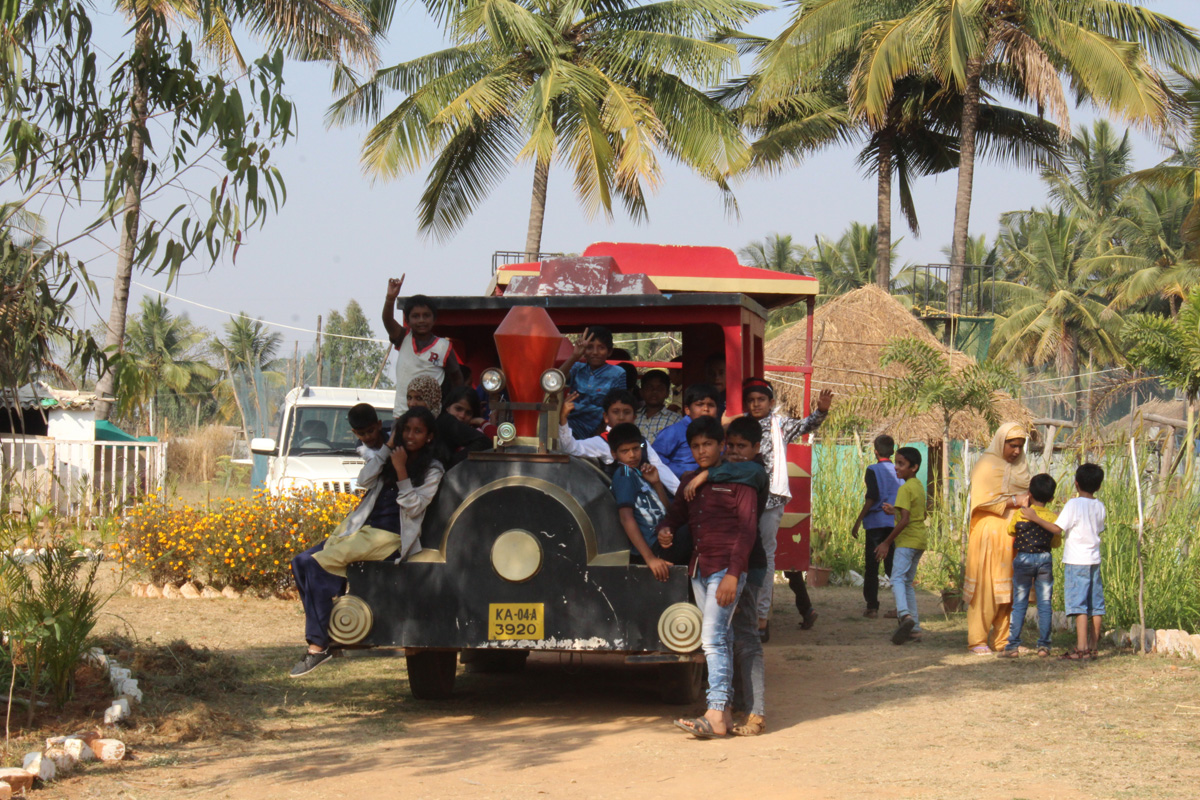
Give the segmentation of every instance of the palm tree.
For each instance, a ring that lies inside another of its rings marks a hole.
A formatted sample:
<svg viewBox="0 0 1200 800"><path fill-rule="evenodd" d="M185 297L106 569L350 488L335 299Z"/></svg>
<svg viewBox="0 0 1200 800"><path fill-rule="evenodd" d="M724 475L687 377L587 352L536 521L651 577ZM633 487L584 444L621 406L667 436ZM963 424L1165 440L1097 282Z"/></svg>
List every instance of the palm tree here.
<svg viewBox="0 0 1200 800"><path fill-rule="evenodd" d="M1114 243L1112 250L1096 259L1097 265L1110 274L1105 286L1112 291L1114 309L1126 309L1151 303L1155 308L1173 316L1188 293L1200 284L1200 265L1183 237L1196 203L1185 187L1177 184L1161 185L1127 185L1117 215L1109 219L1107 230Z"/></svg>
<svg viewBox="0 0 1200 800"><path fill-rule="evenodd" d="M146 151L149 137L146 127L152 108L151 86L156 62L153 51L157 44L156 32L176 19L199 24L208 52L222 64L231 59L244 69L244 61L232 34L227 5L196 0L116 0L117 10L131 20L134 29L127 148L116 175L125 187L111 303L105 338L105 350L119 354L124 344L129 292L141 226L143 186L150 166ZM358 59L371 64L375 61L374 29L359 11L362 6L342 0L289 0L285 2L255 2L239 5L238 21L244 21L272 47L282 46L297 58ZM105 367L96 384L96 419L109 419L116 379L115 369Z"/></svg>
<svg viewBox="0 0 1200 800"><path fill-rule="evenodd" d="M793 236L775 233L768 236L763 241L756 241L739 250L739 255L749 266L796 274L809 274L804 271L806 262L811 259L811 250L793 242Z"/></svg>
<svg viewBox="0 0 1200 800"><path fill-rule="evenodd" d="M1182 239L1187 243L1189 258L1195 258L1197 249L1200 244L1200 77L1184 72L1178 72L1174 84L1187 108L1188 125L1185 137L1172 135L1167 138L1172 155L1155 167L1131 173L1122 179L1126 182L1162 188L1181 187L1192 197L1192 205L1181 232Z"/></svg>
<svg viewBox="0 0 1200 800"><path fill-rule="evenodd" d="M1122 191L1118 181L1128 174L1132 159L1132 145L1127 130L1119 139L1108 120L1096 120L1090 130L1082 125L1068 144L1062 168L1043 170L1042 178L1047 183L1052 203L1058 208L1079 216L1090 225L1097 225L1115 213L1121 201Z"/></svg>
<svg viewBox="0 0 1200 800"><path fill-rule="evenodd" d="M892 276L884 271L892 242L892 185L898 185L901 212L914 235L921 235L911 186L915 178L943 173L957 167L963 96L927 73L901 76L896 82L885 113L877 119L867 115L845 88L853 81L853 63L862 57L861 39L847 38L847 44L822 71L814 89L800 70L804 46L790 43L791 27L773 41L742 36L740 40L760 52L761 71L748 82L755 113L742 115L757 126L762 138L753 146L752 167L785 157L795 162L802 154L848 138L866 138L858 158L860 167L876 176L878 248L876 284L887 290ZM1039 163L1058 163L1058 128L1036 116L989 103L980 110L980 150L999 160L1026 167ZM838 116L824 106L841 102ZM775 129L783 129L787 136L775 137ZM798 122L801 137L792 130ZM829 130L837 122L843 130ZM814 96L826 102L813 104Z"/></svg>
<svg viewBox="0 0 1200 800"><path fill-rule="evenodd" d="M878 249L878 234L876 226L853 222L835 243L825 237L817 237L807 271L819 280L822 291L821 301L849 292L874 282L880 270L877 265ZM887 268L889 276L895 257L894 247L899 242L893 244Z"/></svg>
<svg viewBox="0 0 1200 800"><path fill-rule="evenodd" d="M732 203L725 177L745 158L745 143L732 117L700 88L721 81L736 65L736 47L709 39L719 28L738 28L765 7L745 0L666 0L648 5L630 0L522 0L453 4L439 0L429 5L443 19L455 43L450 48L380 70L361 86L344 79L337 85L346 94L332 106L328 117L335 123L372 122L361 156L367 173L387 179L413 173L432 159L418 213L420 230L442 238L458 230L515 162L533 162L533 188L525 251L531 259L540 251L550 166L557 159L574 173L574 191L588 213L611 216L614 195L637 221L647 218L644 190L661 182L660 153L674 158L716 183ZM384 95L394 89L405 97L390 113L384 107Z"/></svg>
<svg viewBox="0 0 1200 800"><path fill-rule="evenodd" d="M1117 333L1120 319L1107 307L1107 298L1098 287L1104 275L1096 273L1082 219L1064 211L1046 209L1005 217L999 237L1001 257L1014 279L996 282L996 293L1006 307L993 336L999 347L996 359L1039 366L1054 363L1062 374L1073 376L1076 420L1082 423L1084 406L1079 373L1083 354L1102 366L1122 360Z"/></svg>
<svg viewBox="0 0 1200 800"><path fill-rule="evenodd" d="M942 485L945 508L949 511L949 450L951 426L955 417L964 411L974 410L984 417L991 429L1000 423L997 406L999 392L1015 393L1017 386L1016 376L1005 367L993 361L973 362L958 371L953 370L944 352L916 338L904 337L889 341L881 350L879 365L899 364L907 368L905 374L885 387L881 396L881 405L888 410L902 409L923 413L935 410L941 414L943 423Z"/></svg>
<svg viewBox="0 0 1200 800"><path fill-rule="evenodd" d="M1151 314L1133 314L1128 317L1122 331L1122 340L1126 344L1129 361L1135 365L1159 374L1163 383L1184 393L1187 407L1187 433L1182 451L1188 454L1185 472L1184 487L1191 487L1194 459L1193 449L1196 436L1195 404L1200 392L1200 290L1193 290L1184 300L1177 316L1173 320Z"/></svg>
<svg viewBox="0 0 1200 800"><path fill-rule="evenodd" d="M126 346L117 366L118 377L117 388L118 410L123 414L131 410L149 409L149 435L156 435L156 407L161 392L185 395L210 385L217 375L217 370L200 358L198 352L206 337L206 333L192 325L186 316L175 316L169 311L164 298L142 298L140 313L131 319L127 328Z"/></svg>
<svg viewBox="0 0 1200 800"><path fill-rule="evenodd" d="M949 291L950 313L959 312L980 116L990 86L1051 113L1062 131L1070 131L1068 104L1062 80L1069 79L1076 96L1127 120L1153 129L1166 127L1173 99L1160 71L1174 63L1188 68L1200 62L1200 43L1190 26L1121 0L818 0L801 6L772 53L785 72L799 73L859 49L849 89L850 105L861 110L874 125L882 124L887 118L898 80L904 76L928 74L963 96L959 136L959 165Z"/></svg>
<svg viewBox="0 0 1200 800"><path fill-rule="evenodd" d="M268 331L267 326L260 320L251 319L244 311L224 324L225 336L212 342L213 349L225 367L226 377L217 386L215 392L218 403L218 413L227 420L236 412L241 419L243 431L248 443L250 437L249 412L243 401L243 394L248 395L254 404L255 429L261 426L270 414L270 408L264 408L264 391L284 385L285 377L278 369L277 354L283 339L282 334ZM266 385L259 384L260 376Z"/></svg>

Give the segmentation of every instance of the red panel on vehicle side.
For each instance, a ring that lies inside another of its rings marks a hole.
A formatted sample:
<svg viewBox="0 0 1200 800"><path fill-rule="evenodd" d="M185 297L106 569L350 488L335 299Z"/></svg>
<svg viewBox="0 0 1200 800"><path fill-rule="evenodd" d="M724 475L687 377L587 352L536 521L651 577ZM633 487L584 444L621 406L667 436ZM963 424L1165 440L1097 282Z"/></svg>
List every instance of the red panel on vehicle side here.
<svg viewBox="0 0 1200 800"><path fill-rule="evenodd" d="M802 476L794 476L795 469L790 470L789 484L792 496L784 510L784 517L777 536L776 570L806 570L810 563L811 497L811 476L812 450L810 445L790 444L787 448L787 457L790 464L800 468Z"/></svg>

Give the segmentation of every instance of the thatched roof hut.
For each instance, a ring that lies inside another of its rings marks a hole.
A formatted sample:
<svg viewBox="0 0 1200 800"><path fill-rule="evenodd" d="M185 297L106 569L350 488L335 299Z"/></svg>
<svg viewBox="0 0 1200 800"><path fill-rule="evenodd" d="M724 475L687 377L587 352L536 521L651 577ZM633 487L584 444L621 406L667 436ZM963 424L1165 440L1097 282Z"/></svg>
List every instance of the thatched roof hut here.
<svg viewBox="0 0 1200 800"><path fill-rule="evenodd" d="M940 413L935 410L924 414L883 413L876 402L881 388L904 373L900 365L879 366L881 348L891 339L914 337L944 352L956 371L974 362L970 356L944 346L893 297L873 284L838 297L817 308L814 319L814 391L829 388L836 392L835 417L845 421L858 420L858 432L866 439L885 432L905 441L941 442L943 425ZM768 364L803 365L806 346L806 324L802 319L767 342L764 353ZM972 410L955 415L951 428L952 439L968 438L977 445L989 442L992 432L984 419ZM803 392L800 382L783 373L770 374L778 399L791 415L802 414ZM1030 413L1022 404L1004 394L998 405L1001 418L1033 425Z"/></svg>

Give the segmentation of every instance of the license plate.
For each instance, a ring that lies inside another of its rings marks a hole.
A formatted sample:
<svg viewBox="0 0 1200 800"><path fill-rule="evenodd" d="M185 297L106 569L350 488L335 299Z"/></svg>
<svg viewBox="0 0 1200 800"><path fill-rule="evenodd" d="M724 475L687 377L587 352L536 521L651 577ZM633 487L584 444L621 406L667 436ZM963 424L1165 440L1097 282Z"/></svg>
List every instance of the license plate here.
<svg viewBox="0 0 1200 800"><path fill-rule="evenodd" d="M488 640L539 640L544 639L544 603L498 603L489 605L488 624Z"/></svg>

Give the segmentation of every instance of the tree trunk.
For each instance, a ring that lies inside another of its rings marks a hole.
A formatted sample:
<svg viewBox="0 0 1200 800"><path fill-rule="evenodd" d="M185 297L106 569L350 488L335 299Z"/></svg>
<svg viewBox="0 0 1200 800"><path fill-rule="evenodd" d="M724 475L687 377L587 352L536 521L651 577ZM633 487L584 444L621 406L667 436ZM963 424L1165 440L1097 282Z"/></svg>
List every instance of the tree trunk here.
<svg viewBox="0 0 1200 800"><path fill-rule="evenodd" d="M1079 341L1073 337L1072 354L1070 367L1073 375L1074 414L1078 432L1083 435L1084 415L1084 408L1081 376L1080 378Z"/></svg>
<svg viewBox="0 0 1200 800"><path fill-rule="evenodd" d="M1186 415L1187 426L1183 446L1185 454L1184 492L1192 492L1192 483L1195 460L1195 440L1196 436L1194 398L1190 396L1185 396L1186 406L1187 406Z"/></svg>
<svg viewBox="0 0 1200 800"><path fill-rule="evenodd" d="M129 290L139 231L142 188L147 170L145 155L145 128L147 116L148 100L145 71L145 55L150 45L151 23L148 17L138 22L135 38L138 68L133 72L131 130L129 140L129 156L131 167L126 188L123 220L113 283L113 297L106 329L105 347L109 354L122 352L125 335ZM95 419L108 420L112 414L115 384L115 370L107 366L98 378L96 388Z"/></svg>
<svg viewBox="0 0 1200 800"><path fill-rule="evenodd" d="M242 424L242 431L248 447L250 440L246 414L240 398L238 394L238 388L236 384L227 351L223 351L223 355L228 377L229 383Z"/></svg>
<svg viewBox="0 0 1200 800"><path fill-rule="evenodd" d="M525 254L527 260L532 261L537 259L541 249L541 242L545 211L547 191L548 177L550 166L549 162L538 161L535 166L534 179Z"/></svg>
<svg viewBox="0 0 1200 800"><path fill-rule="evenodd" d="M959 167L948 293L948 311L951 316L961 313L965 266L976 149L976 141L980 104L980 80L983 61L979 58L971 58L967 65L967 82L964 88L964 102L960 133L960 163Z"/></svg>
<svg viewBox="0 0 1200 800"><path fill-rule="evenodd" d="M891 248L891 210L892 188L892 142L890 136L882 136L880 140L877 168L877 245L876 284L885 291L890 290L891 266L890 262Z"/></svg>

